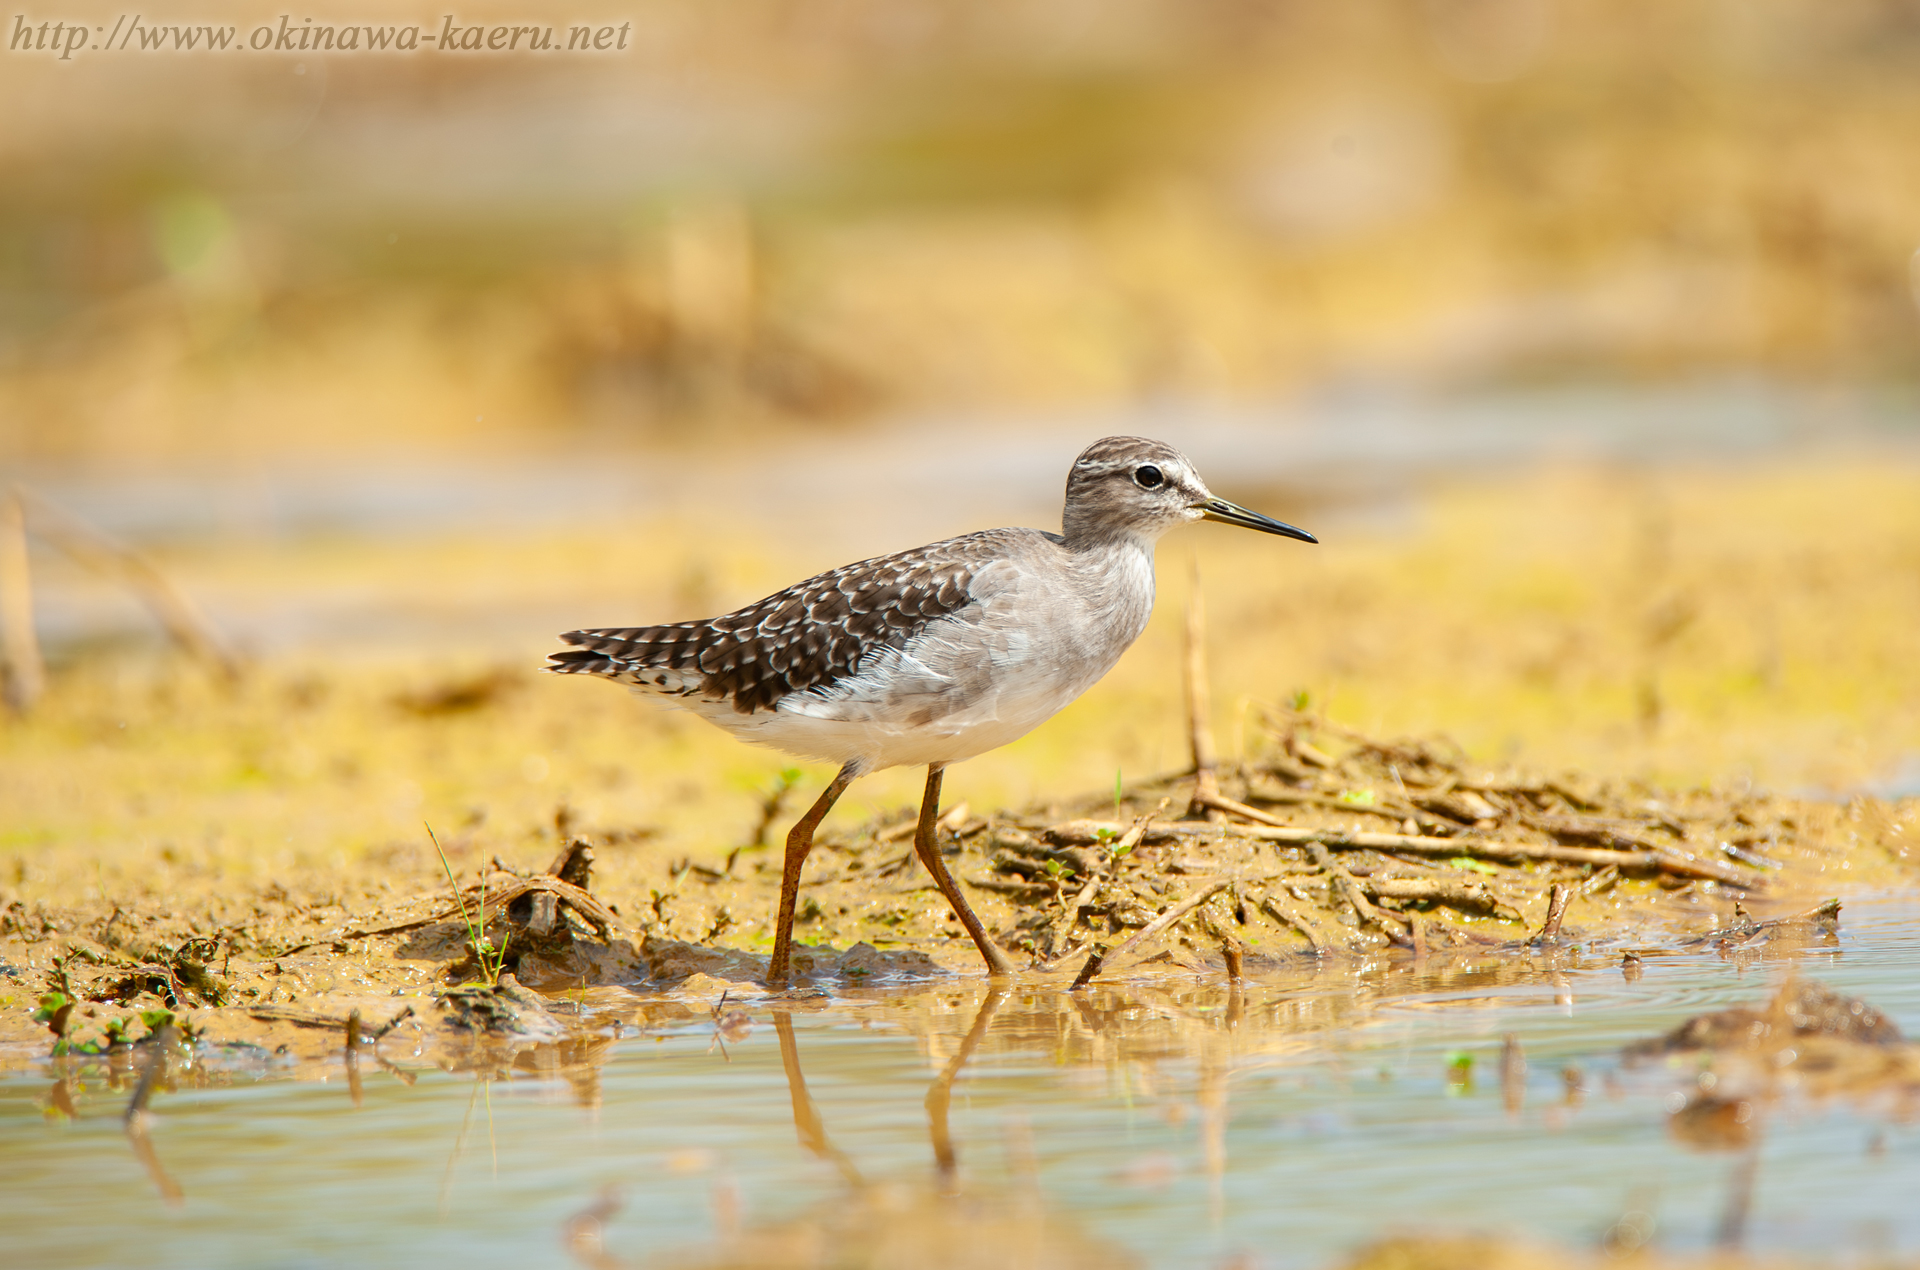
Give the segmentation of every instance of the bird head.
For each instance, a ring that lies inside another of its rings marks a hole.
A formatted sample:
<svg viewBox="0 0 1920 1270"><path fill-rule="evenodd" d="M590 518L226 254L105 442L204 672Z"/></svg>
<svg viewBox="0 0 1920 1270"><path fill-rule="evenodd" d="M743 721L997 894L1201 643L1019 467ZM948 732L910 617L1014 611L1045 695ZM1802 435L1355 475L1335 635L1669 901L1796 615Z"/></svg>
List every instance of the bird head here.
<svg viewBox="0 0 1920 1270"><path fill-rule="evenodd" d="M1318 539L1305 531L1214 496L1186 456L1168 444L1148 438L1117 436L1100 439L1080 454L1069 473L1063 519L1063 533L1071 545L1119 537L1137 537L1150 542L1178 524L1209 519L1313 543Z"/></svg>

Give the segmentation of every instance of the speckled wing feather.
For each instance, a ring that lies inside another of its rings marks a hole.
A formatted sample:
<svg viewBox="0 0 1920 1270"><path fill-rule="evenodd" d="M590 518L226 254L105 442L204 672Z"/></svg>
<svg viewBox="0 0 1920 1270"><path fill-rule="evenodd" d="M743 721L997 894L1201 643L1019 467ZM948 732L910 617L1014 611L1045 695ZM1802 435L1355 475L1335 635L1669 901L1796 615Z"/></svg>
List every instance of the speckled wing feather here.
<svg viewBox="0 0 1920 1270"><path fill-rule="evenodd" d="M884 648L900 649L935 620L954 614L974 602L968 587L977 569L1003 554L1005 530L991 530L853 564L813 577L732 613L711 619L647 627L571 631L560 638L576 647L552 654L547 669L559 673L585 673L629 683L653 693L727 701L742 715L769 709L790 693L827 687L855 673L865 658Z"/></svg>

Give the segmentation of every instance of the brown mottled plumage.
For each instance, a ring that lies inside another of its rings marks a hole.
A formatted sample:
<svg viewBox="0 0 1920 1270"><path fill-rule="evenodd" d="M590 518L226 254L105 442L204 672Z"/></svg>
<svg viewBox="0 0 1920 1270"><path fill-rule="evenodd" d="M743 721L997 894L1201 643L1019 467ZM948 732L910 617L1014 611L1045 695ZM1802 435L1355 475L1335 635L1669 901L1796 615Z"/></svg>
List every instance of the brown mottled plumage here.
<svg viewBox="0 0 1920 1270"><path fill-rule="evenodd" d="M839 774L788 838L769 983L786 982L800 872L814 829L849 782L863 774L896 764L925 764L929 774L915 849L995 974L1013 969L960 894L934 845L933 827L944 766L1007 743L1045 721L1103 676L1144 629L1154 598L1152 550L1161 533L1184 522L1211 519L1312 542L1311 535L1213 497L1185 457L1164 442L1112 436L1087 447L1069 472L1061 534L1014 528L979 532L828 571L720 618L655 626L582 630L561 637L574 647L553 654L547 670L608 678L677 702L742 739L841 764Z"/></svg>
<svg viewBox="0 0 1920 1270"><path fill-rule="evenodd" d="M577 647L550 655L550 671L598 675L669 695L698 695L727 702L740 714L772 709L788 694L828 685L852 675L868 655L882 647L902 649L932 621L974 603L969 588L974 563L993 559L1005 550L1004 530L991 530L853 564L815 576L736 611L717 618L647 627L581 630L560 637Z"/></svg>

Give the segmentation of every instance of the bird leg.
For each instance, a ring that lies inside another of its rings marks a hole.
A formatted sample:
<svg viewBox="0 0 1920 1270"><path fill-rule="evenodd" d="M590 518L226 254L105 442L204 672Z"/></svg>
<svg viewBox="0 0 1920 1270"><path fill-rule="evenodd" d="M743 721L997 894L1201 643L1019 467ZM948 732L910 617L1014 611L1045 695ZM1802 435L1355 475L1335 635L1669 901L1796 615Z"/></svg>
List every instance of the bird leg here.
<svg viewBox="0 0 1920 1270"><path fill-rule="evenodd" d="M929 765L926 787L915 836L916 853L987 962L991 975L1012 975L1016 968L1006 954L994 944L951 876L938 850L935 834L944 765Z"/></svg>
<svg viewBox="0 0 1920 1270"><path fill-rule="evenodd" d="M794 918L803 864L813 845L813 835L819 824L858 773L854 763L848 763L839 772L788 835L783 869L774 948L769 966L767 983L770 988L784 988L788 981Z"/></svg>

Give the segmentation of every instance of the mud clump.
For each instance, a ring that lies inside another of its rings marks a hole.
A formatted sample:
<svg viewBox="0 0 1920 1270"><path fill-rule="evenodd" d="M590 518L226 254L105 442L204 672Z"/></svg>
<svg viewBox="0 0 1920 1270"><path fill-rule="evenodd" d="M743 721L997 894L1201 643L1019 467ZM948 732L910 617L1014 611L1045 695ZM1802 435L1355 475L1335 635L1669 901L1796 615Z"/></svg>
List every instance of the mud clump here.
<svg viewBox="0 0 1920 1270"><path fill-rule="evenodd" d="M1757 1142L1768 1111L1788 1098L1838 1099L1864 1105L1889 1104L1900 1119L1909 1116L1920 1095L1920 1046L1908 1042L1890 1019L1869 1004L1814 981L1791 978L1763 1005L1728 1008L1694 1016L1663 1036L1629 1045L1622 1056L1630 1065L1666 1060L1686 1081L1669 1099L1668 1131L1683 1144L1702 1151L1746 1150Z"/></svg>
<svg viewBox="0 0 1920 1270"><path fill-rule="evenodd" d="M1734 957L1764 957L1834 937L1839 905L1795 911L1845 867L1860 885L1878 885L1906 867L1855 828L1856 810L1716 787L1685 790L1479 766L1444 741L1377 740L1303 711L1271 711L1253 758L1023 812L977 815L963 804L944 811L935 838L996 940L1044 982L1166 971L1225 980L1336 958L1555 957L1657 932ZM780 873L777 852L763 845L675 856L624 826L583 827L562 807L541 870L521 870L486 851L478 826L447 840L449 854L470 861L454 894L432 856L374 857L341 873L288 873L263 884L118 898L77 896L62 906L0 893L0 982L15 1006L0 1013L0 1055L27 1062L45 1053L49 1035L29 1014L44 993L62 992L88 1024L165 1009L237 1041L313 1049L300 1020L383 1019L409 1004L428 1019L448 993L507 974L529 994L601 989L711 997L761 992ZM977 955L912 853L913 817L906 813L818 838L800 897L795 989L807 994L979 971ZM448 1006L474 1036L548 1025L497 992Z"/></svg>
<svg viewBox="0 0 1920 1270"><path fill-rule="evenodd" d="M1898 1027L1880 1011L1856 998L1848 997L1812 980L1797 980L1787 985L1764 1007L1736 1007L1695 1016L1665 1036L1629 1047L1628 1056L1642 1057L1686 1051L1749 1048L1775 1044L1784 1045L1797 1038L1822 1038L1857 1044L1888 1046L1905 1044Z"/></svg>
<svg viewBox="0 0 1920 1270"><path fill-rule="evenodd" d="M566 1035L566 1029L550 1011L542 997L523 988L510 973L501 976L497 983L464 986L450 990L440 997L437 1003L448 1026L472 1032L514 1036L543 1041L560 1039Z"/></svg>

